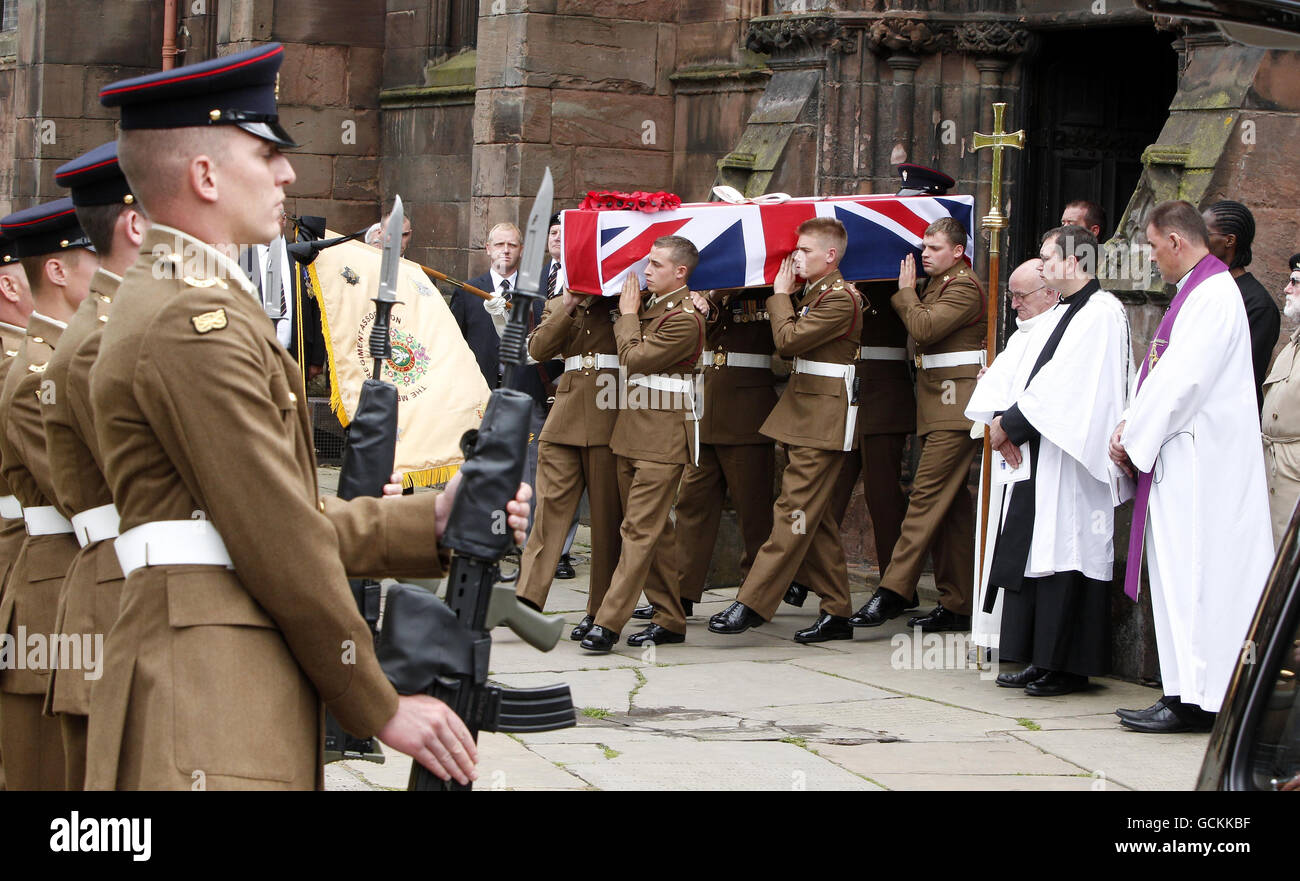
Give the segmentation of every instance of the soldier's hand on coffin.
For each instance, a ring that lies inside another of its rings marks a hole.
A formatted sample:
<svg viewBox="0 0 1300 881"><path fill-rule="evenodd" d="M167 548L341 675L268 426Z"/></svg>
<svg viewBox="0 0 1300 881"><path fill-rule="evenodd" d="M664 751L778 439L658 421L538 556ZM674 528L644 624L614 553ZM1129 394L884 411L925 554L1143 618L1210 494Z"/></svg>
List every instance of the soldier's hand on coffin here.
<svg viewBox="0 0 1300 881"><path fill-rule="evenodd" d="M794 257L792 253L783 260L773 283L773 293L789 295L794 294L798 287L797 278L794 268Z"/></svg>
<svg viewBox="0 0 1300 881"><path fill-rule="evenodd" d="M707 318L712 310L712 304L709 297L714 292L710 291L701 292L690 291L690 297L692 302L701 315Z"/></svg>
<svg viewBox="0 0 1300 881"><path fill-rule="evenodd" d="M410 756L442 780L454 779L463 786L476 779L477 749L472 737L462 721L445 703L427 695L399 696L398 710L377 734L378 738L386 744Z"/></svg>
<svg viewBox="0 0 1300 881"><path fill-rule="evenodd" d="M521 483L514 499L506 504L507 524L512 530L515 544L522 546L527 538L529 503L534 493L530 485ZM439 539L444 532L454 499L459 487L462 475L459 471L448 483L436 502L435 532ZM385 486L385 495L389 495L390 484Z"/></svg>
<svg viewBox="0 0 1300 881"><path fill-rule="evenodd" d="M641 304L641 292L639 279L634 272L629 272L625 279L619 300L619 312L623 315L638 315Z"/></svg>
<svg viewBox="0 0 1300 881"><path fill-rule="evenodd" d="M911 288L915 288L917 278L917 274L915 262L913 255L909 254L900 262L900 272L898 284L900 290Z"/></svg>
<svg viewBox="0 0 1300 881"><path fill-rule="evenodd" d="M583 298L584 295L576 294L566 288L563 292L562 307L567 314L571 315Z"/></svg>

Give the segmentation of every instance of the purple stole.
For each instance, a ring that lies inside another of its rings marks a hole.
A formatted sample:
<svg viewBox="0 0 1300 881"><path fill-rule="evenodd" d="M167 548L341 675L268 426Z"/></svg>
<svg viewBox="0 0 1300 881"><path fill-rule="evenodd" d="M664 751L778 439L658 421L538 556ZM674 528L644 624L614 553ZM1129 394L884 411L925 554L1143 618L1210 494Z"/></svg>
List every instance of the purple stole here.
<svg viewBox="0 0 1300 881"><path fill-rule="evenodd" d="M1137 387L1139 391L1145 379L1168 347L1174 322L1183 304L1203 280L1229 269L1222 261L1212 255L1206 255L1190 272L1187 280L1171 302L1152 340L1148 354L1143 360L1139 374ZM1123 591L1131 600L1138 601L1140 577L1149 500L1153 479L1152 472L1141 472L1138 477Z"/></svg>

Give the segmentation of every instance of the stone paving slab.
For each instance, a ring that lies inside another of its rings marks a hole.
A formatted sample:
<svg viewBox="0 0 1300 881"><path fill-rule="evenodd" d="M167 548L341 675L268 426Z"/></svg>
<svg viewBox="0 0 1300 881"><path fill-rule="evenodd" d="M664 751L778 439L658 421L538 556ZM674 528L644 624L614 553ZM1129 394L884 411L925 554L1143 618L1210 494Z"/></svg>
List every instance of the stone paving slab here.
<svg viewBox="0 0 1300 881"><path fill-rule="evenodd" d="M1208 734L1193 733L1173 734L1146 734L1130 731L1117 725L1109 729L1085 730L1029 731L1012 732L1013 736L1126 787L1147 790L1194 790L1209 738Z"/></svg>
<svg viewBox="0 0 1300 881"><path fill-rule="evenodd" d="M1122 791L1126 789L1111 781L1099 780L1088 776L1022 775L1006 775L992 776L966 775L945 777L922 774L886 774L871 778L886 789L900 791Z"/></svg>
<svg viewBox="0 0 1300 881"><path fill-rule="evenodd" d="M878 689L785 664L760 663L748 661L725 661L717 663L652 668L643 671L647 681L634 697L633 706L643 710L695 709L725 712L803 703L813 699L819 703L867 700L890 695Z"/></svg>
<svg viewBox="0 0 1300 881"><path fill-rule="evenodd" d="M618 754L568 764L565 769L601 789L670 790L791 790L821 791L844 790L860 791L877 790L877 786L794 744L777 742L735 743L700 742L666 738L652 741L637 741L610 748Z"/></svg>
<svg viewBox="0 0 1300 881"><path fill-rule="evenodd" d="M569 671L562 673L546 672L494 675L493 679L503 685L518 688L531 688L553 685L560 682L570 685L575 709L589 708L609 710L618 713L626 713L630 706L629 694L640 682L636 673L631 668L600 670Z"/></svg>
<svg viewBox="0 0 1300 881"><path fill-rule="evenodd" d="M857 774L879 781L884 775L979 776L983 777L1020 774L1074 776L1086 770L1040 750L1030 744L1007 735L1003 737L992 736L981 742L912 743L902 742L841 745L808 739L808 747L829 760Z"/></svg>
<svg viewBox="0 0 1300 881"><path fill-rule="evenodd" d="M1005 727L1006 720L987 714L922 699L889 695L879 699L867 701L850 701L831 704L808 704L756 709L745 712L749 718L770 720L793 734L812 739L878 740L899 740L912 742L967 741L986 742L990 733Z"/></svg>

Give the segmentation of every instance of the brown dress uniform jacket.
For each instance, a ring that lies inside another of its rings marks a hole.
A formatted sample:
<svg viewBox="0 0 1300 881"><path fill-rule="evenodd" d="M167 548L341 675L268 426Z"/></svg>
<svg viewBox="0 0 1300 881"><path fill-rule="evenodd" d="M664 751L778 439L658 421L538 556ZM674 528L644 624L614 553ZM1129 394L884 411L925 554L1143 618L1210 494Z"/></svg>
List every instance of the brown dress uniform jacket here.
<svg viewBox="0 0 1300 881"><path fill-rule="evenodd" d="M892 360L860 357L857 364L860 391L857 430L858 435L909 434L916 430L916 397L907 359ZM908 331L902 320L888 302L894 288L887 284L858 285L864 293L862 332L860 338L861 347L907 350Z"/></svg>
<svg viewBox="0 0 1300 881"><path fill-rule="evenodd" d="M775 294L766 301L776 350L779 355L844 365L853 364L857 359L862 321L860 300L846 289L839 271L834 271L813 284L806 285L796 304L788 295ZM784 443L826 450L842 450L849 399L844 379L801 373L790 375L788 390L783 394L761 428L762 434Z"/></svg>
<svg viewBox="0 0 1300 881"><path fill-rule="evenodd" d="M597 370L592 359L579 370L567 370L557 379L555 399L539 439L546 442L584 447L609 445L617 415L615 407L598 407L598 398L603 388L605 396L618 392L618 369ZM559 358L617 355L618 349L614 334L617 301L613 298L584 296L571 317L562 309L563 295L557 295L547 302L542 321L529 338L529 355L538 362Z"/></svg>
<svg viewBox="0 0 1300 881"><path fill-rule="evenodd" d="M696 364L703 349L705 334L703 320L690 301L687 288L683 287L654 300L640 315L619 315L614 325L621 365L626 372L626 398L618 412L610 446L615 454L629 459L681 464L691 463L693 457L695 427L690 396L648 388L638 384L638 379L652 374L669 375L693 383Z"/></svg>
<svg viewBox="0 0 1300 881"><path fill-rule="evenodd" d="M985 342L985 300L981 286L965 263L959 263L942 276L930 279L919 297L914 288L903 288L893 295L891 302L916 344L918 370L917 387L917 432L920 436L939 429L969 431L972 423L963 413L972 393L980 367L977 363L951 367L923 368L920 359L925 355L982 350Z"/></svg>
<svg viewBox="0 0 1300 881"><path fill-rule="evenodd" d="M90 292L64 330L44 374L53 392L41 397L46 443L49 453L52 485L61 508L74 515L112 504L112 496L103 474L89 401L89 372L99 349L99 329L121 279L101 268L92 278ZM107 634L115 622L124 580L111 538L83 546L67 573L59 601L57 631L68 634ZM54 672L51 678L49 709L57 713L87 715L94 681L78 671Z"/></svg>
<svg viewBox="0 0 1300 881"><path fill-rule="evenodd" d="M44 383L46 365L63 329L60 324L33 312L29 323L27 337L13 360L0 397L0 423L4 427L0 442L1 470L12 491L24 508L53 505L65 518L71 514L59 505L52 485L50 458L47 454L40 402L54 391ZM62 582L79 547L71 532L62 534L27 536L10 572L4 598L0 602L0 630L16 636L21 625L28 634L53 634ZM11 693L45 695L51 670L48 664L40 669L7 669L0 672L0 690Z"/></svg>
<svg viewBox="0 0 1300 881"><path fill-rule="evenodd" d="M300 375L238 267L214 249L170 227L154 225L119 289L90 379L94 420L123 532L153 521L209 519L221 535L234 566L152 565L128 573L117 623L106 641L104 676L92 692L86 788L319 788L322 784L322 700L346 729L361 737L375 733L396 711L397 696L377 664L370 636L346 583L346 576L436 576L443 571L433 531L433 494L420 494L395 500L318 498L309 411L294 392Z"/></svg>
<svg viewBox="0 0 1300 881"><path fill-rule="evenodd" d="M0 598L9 572L26 537L25 523L21 517L11 518L0 516ZM0 388L2 388L4 380L25 336L25 330L0 322ZM0 472L0 497L10 496L13 494Z"/></svg>
<svg viewBox="0 0 1300 881"><path fill-rule="evenodd" d="M745 353L770 358L775 348L768 316L760 301L731 299L717 304L708 321L703 369L704 402L700 428L700 443L723 445L759 444L770 445L771 439L761 432L762 425L776 404L776 377L771 369L726 366L727 353Z"/></svg>

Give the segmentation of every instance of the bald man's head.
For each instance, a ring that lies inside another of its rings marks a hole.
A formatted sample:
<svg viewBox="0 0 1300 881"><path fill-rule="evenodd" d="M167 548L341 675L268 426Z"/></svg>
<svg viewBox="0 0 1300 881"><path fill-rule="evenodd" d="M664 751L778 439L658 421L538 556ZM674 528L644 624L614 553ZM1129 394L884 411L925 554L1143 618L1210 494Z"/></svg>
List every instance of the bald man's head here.
<svg viewBox="0 0 1300 881"><path fill-rule="evenodd" d="M1040 314L1055 305L1059 298L1058 294L1046 286L1042 277L1042 259L1034 258L1021 263L1011 274L1008 280L1008 293L1019 320L1023 321Z"/></svg>

